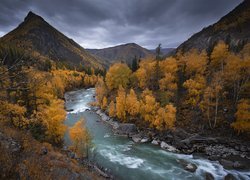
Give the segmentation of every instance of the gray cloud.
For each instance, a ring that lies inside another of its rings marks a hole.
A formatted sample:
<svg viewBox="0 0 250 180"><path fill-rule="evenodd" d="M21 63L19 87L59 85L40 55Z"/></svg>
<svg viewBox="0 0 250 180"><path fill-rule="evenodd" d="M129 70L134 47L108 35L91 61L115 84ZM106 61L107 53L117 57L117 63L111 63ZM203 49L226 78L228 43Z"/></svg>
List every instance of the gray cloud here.
<svg viewBox="0 0 250 180"><path fill-rule="evenodd" d="M70 1L66 0L11 0L1 0L0 13L0 36L5 34L21 23L24 18L30 10L44 18L48 22L66 35L72 38L86 48L101 48L116 45L123 43L134 42L139 44L147 48L154 48L159 42L165 47L175 47L205 26L207 26L215 22L230 11L240 3L240 1L232 0L141 0L74 0Z"/></svg>

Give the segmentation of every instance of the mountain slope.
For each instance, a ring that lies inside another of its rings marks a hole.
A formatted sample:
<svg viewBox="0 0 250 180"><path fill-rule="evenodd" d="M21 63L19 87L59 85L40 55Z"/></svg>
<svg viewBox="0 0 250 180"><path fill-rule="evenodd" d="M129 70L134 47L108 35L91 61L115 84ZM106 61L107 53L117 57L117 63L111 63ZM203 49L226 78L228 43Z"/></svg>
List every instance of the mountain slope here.
<svg viewBox="0 0 250 180"><path fill-rule="evenodd" d="M96 56L102 59L103 59L110 64L114 63L115 62L123 61L129 63L131 63L135 56L138 58L140 57L143 58L151 56L153 56L154 52L153 54L151 51L144 48L134 43L127 43L129 44L124 44L112 47L101 49L86 49L87 51Z"/></svg>
<svg viewBox="0 0 250 180"><path fill-rule="evenodd" d="M42 55L50 58L55 61L58 61L66 63L70 65L76 66L81 63L85 66L89 66L98 68L102 68L102 61L99 59L90 55L87 51L71 39L70 39L49 24L41 17L37 15L30 11L22 23L18 27L1 38L0 42L4 43L8 43L16 45L18 47L30 52L37 52Z"/></svg>
<svg viewBox="0 0 250 180"><path fill-rule="evenodd" d="M195 34L190 38L179 46L176 51L181 51L185 52L193 48L199 49L200 50L205 49L209 52L211 51L216 43L221 40L225 42L229 45L230 49L236 52L240 50L246 43L250 42L250 5L250 0L245 0L233 10L229 13L223 17L216 23L210 26Z"/></svg>

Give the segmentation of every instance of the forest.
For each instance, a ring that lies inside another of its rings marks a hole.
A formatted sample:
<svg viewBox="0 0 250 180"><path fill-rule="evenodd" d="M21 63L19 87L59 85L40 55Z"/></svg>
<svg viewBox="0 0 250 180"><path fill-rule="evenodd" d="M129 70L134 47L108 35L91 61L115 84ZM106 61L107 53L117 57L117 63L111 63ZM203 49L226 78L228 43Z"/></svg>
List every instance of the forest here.
<svg viewBox="0 0 250 180"><path fill-rule="evenodd" d="M240 52L236 53L230 50L229 46L220 40L209 53L193 49L187 52L177 52L175 56L165 58L161 56L160 49L160 45L156 50L156 57L150 59L140 60L133 70L125 63L116 63L111 66L107 72L105 78L99 79L96 85L97 101L99 106L111 116L122 122L136 123L140 128L151 128L161 132L162 131L183 127L189 131L200 132L208 130L212 132L218 128L227 131L234 130L235 134L249 134L250 130L250 109L249 92L250 84L249 80L250 74L250 44L246 44Z"/></svg>
<svg viewBox="0 0 250 180"><path fill-rule="evenodd" d="M83 87L93 87L100 77L99 70L95 70L92 68L85 70L90 74L88 74L83 71L70 70L61 64L58 65L47 58L42 58L37 54L28 54L21 50L15 47L1 45L0 50L1 69L0 80L0 117L2 125L12 126L20 129L27 130L38 140L43 142L47 142L60 147L63 143L63 139L66 129L64 122L66 116L66 112L64 106L64 93L67 91Z"/></svg>

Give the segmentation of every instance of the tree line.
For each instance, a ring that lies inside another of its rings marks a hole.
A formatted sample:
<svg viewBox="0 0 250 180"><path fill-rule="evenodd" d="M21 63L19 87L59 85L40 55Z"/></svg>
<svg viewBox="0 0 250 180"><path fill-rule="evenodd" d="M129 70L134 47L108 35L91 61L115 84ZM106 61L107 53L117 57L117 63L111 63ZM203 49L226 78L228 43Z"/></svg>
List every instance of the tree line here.
<svg viewBox="0 0 250 180"><path fill-rule="evenodd" d="M105 78L99 79L96 85L97 101L98 105L112 117L116 118L123 122L132 122L137 124L141 127L150 127L160 131L170 129L176 126L194 125L199 129L215 129L219 127L231 127L239 133L250 131L250 106L249 93L250 85L249 81L250 73L250 44L246 44L242 50L237 54L229 51L228 45L221 41L217 43L209 54L205 50L201 51L193 49L188 52L177 52L174 57L162 58L160 55L160 45L157 49L156 58L140 60L138 68L132 71L125 63L117 63L112 65L107 72Z"/></svg>

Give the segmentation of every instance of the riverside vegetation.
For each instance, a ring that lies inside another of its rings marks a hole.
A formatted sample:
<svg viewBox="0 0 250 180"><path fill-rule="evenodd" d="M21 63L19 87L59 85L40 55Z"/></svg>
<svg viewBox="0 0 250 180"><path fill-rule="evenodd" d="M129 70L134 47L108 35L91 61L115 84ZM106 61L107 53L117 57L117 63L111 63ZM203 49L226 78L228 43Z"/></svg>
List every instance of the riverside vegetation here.
<svg viewBox="0 0 250 180"><path fill-rule="evenodd" d="M155 144L161 142L162 146L181 152L191 154L205 152L211 160L219 160L224 167L243 169L249 169L250 149L250 81L249 6L249 1L244 0L238 7L215 24L196 34L177 48L176 52L167 57L161 55L161 45L156 48L156 57L148 57L137 59L135 55L130 54L129 63L119 62L115 58L114 64L93 56L83 48L51 26L41 17L31 12L17 28L0 38L0 151L0 179L16 179L23 178L46 179L57 178L63 176L67 178L99 178L60 151L64 144L63 139L66 129L64 123L66 112L64 106L64 93L73 89L96 86L96 100L95 104L112 118L120 123L128 123L133 124L133 129L138 130ZM84 121L79 121L69 132L73 145L71 149L77 153L79 157L87 156L87 150L91 145L91 137L84 127ZM107 73L104 67L109 67ZM245 161L247 165L241 165Z"/></svg>
<svg viewBox="0 0 250 180"><path fill-rule="evenodd" d="M47 154L48 148L53 153L52 148L48 145L39 144L39 142L51 144L57 148L63 146L63 139L66 129L64 122L66 115L63 98L64 92L76 88L93 86L100 77L96 75L93 68L88 75L83 71L70 70L60 66L48 59L38 58L37 56L28 54L19 49L12 47L2 45L0 48L1 69L0 80L0 113L1 133L3 140L7 137L6 144L11 143L10 139L13 138L13 143L16 139L18 146L15 153L21 157L14 163L14 155L12 155L11 150L5 149L4 141L1 140L1 162L4 166L1 170L1 178L15 178L18 176L28 177L28 176L41 178L46 177L51 178L56 176L56 168L49 173L44 174L46 166L50 166L49 162L44 160L44 166L32 165L36 162L36 158L40 159L39 154L39 148L44 148ZM69 167L65 169L73 168L72 171L81 172L88 174L87 170L81 171L74 161L75 165L67 164L71 161L65 157L65 161L61 161L62 166ZM71 140L75 140L75 136L78 136L85 132L83 129L74 133ZM34 155L27 159L26 151L34 151ZM58 151L56 156L50 155L50 158L64 157ZM50 167L58 167L56 163L52 163ZM38 141L32 140L31 135ZM25 142L28 137L30 143ZM68 176L74 177L69 172ZM77 147L76 152L79 152Z"/></svg>

